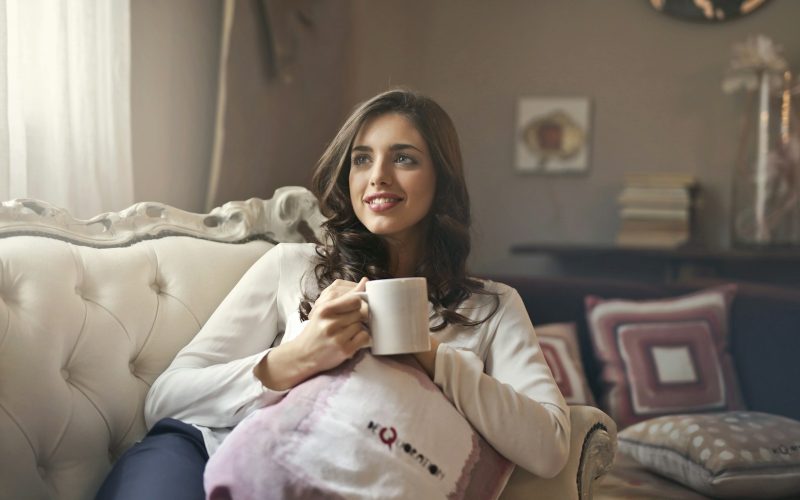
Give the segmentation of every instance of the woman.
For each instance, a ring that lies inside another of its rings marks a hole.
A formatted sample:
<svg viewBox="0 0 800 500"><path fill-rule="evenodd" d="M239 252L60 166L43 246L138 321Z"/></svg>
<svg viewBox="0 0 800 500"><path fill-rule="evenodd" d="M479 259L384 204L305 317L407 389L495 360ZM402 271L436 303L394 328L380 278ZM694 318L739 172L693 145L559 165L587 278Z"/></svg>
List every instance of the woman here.
<svg viewBox="0 0 800 500"><path fill-rule="evenodd" d="M426 277L432 309L430 351L414 354L426 372L477 431L504 456L538 476L553 477L564 465L568 456L569 411L546 365L530 321L518 293L505 285L473 279L466 275L466 261L470 248L470 211L457 134L449 117L432 99L404 90L389 90L361 104L347 120L318 163L311 185L327 218L325 245L280 244L263 256L242 278L193 340L178 355L149 391L144 412L152 432L120 459L97 497L122 499L128 490L137 498L201 498L203 465L233 427L253 411L279 401L291 388L318 373L334 368L370 344L366 327L367 305L353 292L363 290L367 279L413 276Z"/></svg>

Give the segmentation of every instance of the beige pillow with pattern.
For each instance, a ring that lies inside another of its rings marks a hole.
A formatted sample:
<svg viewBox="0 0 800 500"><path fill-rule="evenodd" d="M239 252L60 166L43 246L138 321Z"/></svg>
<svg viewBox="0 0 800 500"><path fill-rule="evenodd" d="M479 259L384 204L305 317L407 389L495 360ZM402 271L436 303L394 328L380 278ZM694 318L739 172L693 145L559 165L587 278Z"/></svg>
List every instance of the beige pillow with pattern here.
<svg viewBox="0 0 800 500"><path fill-rule="evenodd" d="M707 495L720 498L781 498L800 494L800 422L786 417L751 411L732 411L709 414L687 414L658 417L631 426L618 433L619 450L653 471L670 478Z"/></svg>

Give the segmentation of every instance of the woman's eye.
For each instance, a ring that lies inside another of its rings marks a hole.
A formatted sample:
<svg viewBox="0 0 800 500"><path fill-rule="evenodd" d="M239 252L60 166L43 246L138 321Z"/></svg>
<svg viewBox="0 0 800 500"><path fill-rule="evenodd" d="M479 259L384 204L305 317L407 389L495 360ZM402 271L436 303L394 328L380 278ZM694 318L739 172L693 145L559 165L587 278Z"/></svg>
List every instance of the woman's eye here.
<svg viewBox="0 0 800 500"><path fill-rule="evenodd" d="M400 153L402 154L398 154L395 160L397 163L406 164L411 164L415 163L415 160L411 157L405 154Z"/></svg>
<svg viewBox="0 0 800 500"><path fill-rule="evenodd" d="M354 157L353 157L351 161L353 165L362 165L368 162L370 158L366 155L358 155Z"/></svg>

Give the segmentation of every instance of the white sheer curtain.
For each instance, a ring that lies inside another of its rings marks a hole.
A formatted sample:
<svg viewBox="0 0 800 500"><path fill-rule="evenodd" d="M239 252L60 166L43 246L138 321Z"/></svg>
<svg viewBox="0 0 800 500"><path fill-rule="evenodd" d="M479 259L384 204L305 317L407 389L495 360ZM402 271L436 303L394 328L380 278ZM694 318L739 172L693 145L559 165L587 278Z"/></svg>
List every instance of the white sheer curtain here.
<svg viewBox="0 0 800 500"><path fill-rule="evenodd" d="M75 217L86 218L105 211L119 210L133 203L130 103L130 0L0 0L0 199L37 198L68 209Z"/></svg>

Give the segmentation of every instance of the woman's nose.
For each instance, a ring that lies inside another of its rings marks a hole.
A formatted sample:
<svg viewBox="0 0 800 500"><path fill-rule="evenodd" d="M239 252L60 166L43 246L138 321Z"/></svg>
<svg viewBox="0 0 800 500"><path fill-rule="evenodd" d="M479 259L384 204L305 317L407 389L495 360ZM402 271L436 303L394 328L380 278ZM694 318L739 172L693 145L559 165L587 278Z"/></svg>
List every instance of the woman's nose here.
<svg viewBox="0 0 800 500"><path fill-rule="evenodd" d="M392 163L388 157L384 157L379 159L373 166L370 180L370 184L374 186L381 185L391 185L392 181Z"/></svg>

